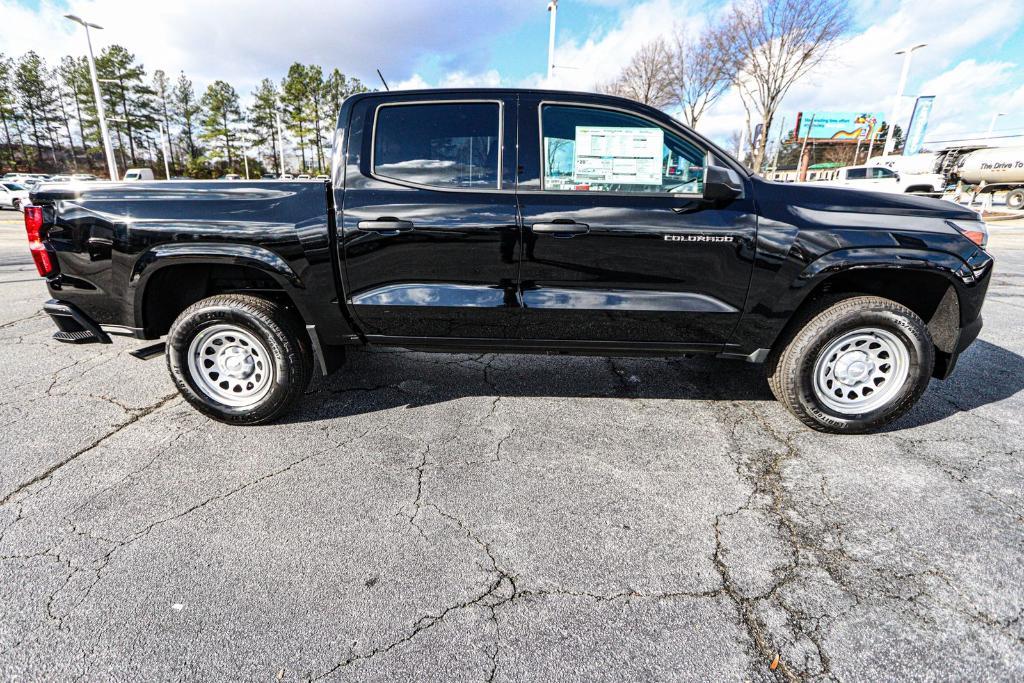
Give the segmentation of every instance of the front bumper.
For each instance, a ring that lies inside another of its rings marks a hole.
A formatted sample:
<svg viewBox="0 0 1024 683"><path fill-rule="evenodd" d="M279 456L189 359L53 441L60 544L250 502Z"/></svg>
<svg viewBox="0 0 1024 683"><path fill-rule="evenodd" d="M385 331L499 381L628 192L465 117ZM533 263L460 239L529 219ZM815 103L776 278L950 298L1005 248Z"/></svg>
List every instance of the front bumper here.
<svg viewBox="0 0 1024 683"><path fill-rule="evenodd" d="M79 344L94 343L111 344L112 342L109 336L99 325L73 304L53 299L44 304L43 309L51 318L59 330L52 335L55 340L67 343Z"/></svg>

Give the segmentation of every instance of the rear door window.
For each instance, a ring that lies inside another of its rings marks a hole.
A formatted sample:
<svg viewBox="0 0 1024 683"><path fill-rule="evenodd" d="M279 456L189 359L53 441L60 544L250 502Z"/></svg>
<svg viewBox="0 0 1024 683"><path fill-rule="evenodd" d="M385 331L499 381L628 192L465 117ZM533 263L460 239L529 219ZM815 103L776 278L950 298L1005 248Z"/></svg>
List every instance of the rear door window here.
<svg viewBox="0 0 1024 683"><path fill-rule="evenodd" d="M860 180L867 179L867 173L865 168L856 168L847 170L847 180Z"/></svg>
<svg viewBox="0 0 1024 683"><path fill-rule="evenodd" d="M398 181L409 184L447 189L500 189L501 133L501 108L498 102L443 102L388 105L378 107L375 122L371 166L372 174L382 179Z"/></svg>

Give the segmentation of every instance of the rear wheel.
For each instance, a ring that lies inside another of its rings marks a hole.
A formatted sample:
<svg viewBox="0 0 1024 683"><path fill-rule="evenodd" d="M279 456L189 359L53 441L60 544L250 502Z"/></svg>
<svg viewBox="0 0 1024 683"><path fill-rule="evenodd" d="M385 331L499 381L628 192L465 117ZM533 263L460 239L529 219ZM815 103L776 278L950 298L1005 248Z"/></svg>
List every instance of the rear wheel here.
<svg viewBox="0 0 1024 683"><path fill-rule="evenodd" d="M794 332L769 360L767 371L770 385L777 399L805 424L817 430L836 433L860 433L875 430L898 418L914 405L927 388L934 366L934 346L926 325L913 311L893 301L878 297L864 296L849 298L823 306Z"/></svg>
<svg viewBox="0 0 1024 683"><path fill-rule="evenodd" d="M1006 207L1013 209L1020 209L1024 208L1024 189L1015 189L1007 194L1006 201Z"/></svg>
<svg viewBox="0 0 1024 683"><path fill-rule="evenodd" d="M278 304L255 296L232 294L214 296L200 301L186 309L174 322L168 334L166 355L169 370L180 392L198 410L220 421L235 424L259 424L271 421L288 411L301 397L311 377L312 361L309 345L299 324L292 313Z"/></svg>
<svg viewBox="0 0 1024 683"><path fill-rule="evenodd" d="M12 199L12 208L17 211L21 211L21 199L17 198L13 198L15 199Z"/></svg>

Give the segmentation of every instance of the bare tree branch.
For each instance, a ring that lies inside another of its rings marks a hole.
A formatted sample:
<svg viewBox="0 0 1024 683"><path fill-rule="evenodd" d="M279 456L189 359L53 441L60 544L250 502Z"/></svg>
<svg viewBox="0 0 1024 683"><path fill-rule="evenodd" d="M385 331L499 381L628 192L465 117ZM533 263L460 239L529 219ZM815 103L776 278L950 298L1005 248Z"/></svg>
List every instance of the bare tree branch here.
<svg viewBox="0 0 1024 683"><path fill-rule="evenodd" d="M741 95L761 120L764 132L752 154L752 168L759 169L763 161L769 130L780 105L791 86L826 59L832 47L850 25L848 3L841 0L738 0L729 14L727 33L735 42L742 55L742 63L734 79Z"/></svg>
<svg viewBox="0 0 1024 683"><path fill-rule="evenodd" d="M664 39L660 37L643 45L632 57L629 63L619 76L611 82L598 85L598 91L632 99L643 104L661 108L673 102L674 97L671 86L670 71L671 53Z"/></svg>
<svg viewBox="0 0 1024 683"><path fill-rule="evenodd" d="M738 48L738 44L731 34L732 22L723 22L705 30L697 38L687 35L682 29L676 28L673 44L670 49L670 84L675 102L681 109L684 122L695 129L701 117L732 85L743 58L743 52Z"/></svg>

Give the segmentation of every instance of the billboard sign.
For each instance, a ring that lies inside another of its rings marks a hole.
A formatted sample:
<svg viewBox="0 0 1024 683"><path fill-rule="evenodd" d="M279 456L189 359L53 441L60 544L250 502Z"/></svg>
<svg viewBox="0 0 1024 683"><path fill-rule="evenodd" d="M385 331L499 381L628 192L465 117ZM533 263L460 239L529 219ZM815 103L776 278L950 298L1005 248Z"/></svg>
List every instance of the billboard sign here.
<svg viewBox="0 0 1024 683"><path fill-rule="evenodd" d="M884 115L879 112L799 112L797 119L797 125L795 131L797 139L802 139L806 136L811 139L824 140L850 140L865 139L871 135L877 127L877 122L884 120Z"/></svg>
<svg viewBox="0 0 1024 683"><path fill-rule="evenodd" d="M922 96L917 98L905 140L903 155L914 155L919 153L922 147L935 97L931 96Z"/></svg>

